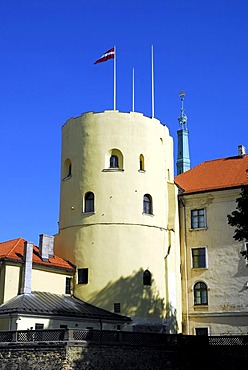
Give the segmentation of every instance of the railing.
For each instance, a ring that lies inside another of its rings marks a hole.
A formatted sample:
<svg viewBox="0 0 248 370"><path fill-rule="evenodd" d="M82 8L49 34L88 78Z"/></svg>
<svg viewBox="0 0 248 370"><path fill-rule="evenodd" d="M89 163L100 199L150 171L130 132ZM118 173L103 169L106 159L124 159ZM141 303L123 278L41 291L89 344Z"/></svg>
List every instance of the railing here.
<svg viewBox="0 0 248 370"><path fill-rule="evenodd" d="M180 346L185 347L192 346L196 347L201 346L237 345L239 346L248 345L248 335L226 336L196 336L177 334L151 333L139 332L118 331L96 330L84 329L86 330L74 329L60 329L52 330L36 330L14 331L4 331L0 332L0 343L21 343L44 342L48 343L61 342L81 342L85 341L89 342L136 345L142 345L170 347Z"/></svg>

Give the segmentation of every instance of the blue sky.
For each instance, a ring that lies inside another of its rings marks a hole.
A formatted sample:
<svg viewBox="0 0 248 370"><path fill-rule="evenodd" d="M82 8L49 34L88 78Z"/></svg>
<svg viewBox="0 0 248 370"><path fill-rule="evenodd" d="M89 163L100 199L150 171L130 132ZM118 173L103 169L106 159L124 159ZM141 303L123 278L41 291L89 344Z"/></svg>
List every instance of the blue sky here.
<svg viewBox="0 0 248 370"><path fill-rule="evenodd" d="M177 118L180 113L180 103L179 94L182 89L186 92L185 105L189 128L191 164L194 166L206 160L236 155L238 145L242 144L248 148L247 121L248 81L248 2L244 0L219 0L204 2L197 0L114 0L0 0L0 118L1 122L0 149L2 161L0 241L21 237L38 244L39 233L56 234L59 213L61 127L71 116L78 117L82 112L113 109L113 61L94 65L94 61L115 44L117 48L117 109L128 113L132 107L132 68L135 68L135 110L151 117L151 44L154 46L155 117L168 127L176 145Z"/></svg>

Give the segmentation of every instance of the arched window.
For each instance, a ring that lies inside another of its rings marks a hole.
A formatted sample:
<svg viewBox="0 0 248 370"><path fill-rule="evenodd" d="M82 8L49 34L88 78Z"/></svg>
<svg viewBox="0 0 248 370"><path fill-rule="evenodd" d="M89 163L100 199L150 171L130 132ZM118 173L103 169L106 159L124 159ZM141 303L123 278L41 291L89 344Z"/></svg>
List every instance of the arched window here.
<svg viewBox="0 0 248 370"><path fill-rule="evenodd" d="M118 156L116 155L111 155L110 160L110 168L118 168L119 166L118 160Z"/></svg>
<svg viewBox="0 0 248 370"><path fill-rule="evenodd" d="M63 179L66 178L71 177L72 173L72 164L70 159L68 158L67 158L64 163L63 172Z"/></svg>
<svg viewBox="0 0 248 370"><path fill-rule="evenodd" d="M124 158L122 153L119 149L115 148L111 148L113 149L109 149L105 154L105 168L104 172L108 172L108 170L111 172L120 172L124 171Z"/></svg>
<svg viewBox="0 0 248 370"><path fill-rule="evenodd" d="M143 198L143 213L148 214L152 214L152 199L151 195L147 194L145 194Z"/></svg>
<svg viewBox="0 0 248 370"><path fill-rule="evenodd" d="M86 213L90 213L94 212L94 193L90 192L88 192L85 194L84 211Z"/></svg>
<svg viewBox="0 0 248 370"><path fill-rule="evenodd" d="M143 285L150 286L151 286L152 280L151 272L149 270L145 270L143 274Z"/></svg>
<svg viewBox="0 0 248 370"><path fill-rule="evenodd" d="M145 170L144 165L144 157L141 153L139 159L139 169L140 171L144 171Z"/></svg>
<svg viewBox="0 0 248 370"><path fill-rule="evenodd" d="M207 285L203 282L199 282L194 285L194 305L208 305L208 292Z"/></svg>

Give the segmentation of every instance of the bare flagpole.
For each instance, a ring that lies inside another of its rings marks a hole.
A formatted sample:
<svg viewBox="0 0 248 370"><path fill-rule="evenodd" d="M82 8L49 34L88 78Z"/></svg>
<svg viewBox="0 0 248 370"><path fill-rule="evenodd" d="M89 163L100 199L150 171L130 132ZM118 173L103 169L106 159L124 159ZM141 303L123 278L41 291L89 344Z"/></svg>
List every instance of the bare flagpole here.
<svg viewBox="0 0 248 370"><path fill-rule="evenodd" d="M132 76L132 110L134 113L134 69L133 67Z"/></svg>
<svg viewBox="0 0 248 370"><path fill-rule="evenodd" d="M116 46L114 46L114 110L116 110Z"/></svg>
<svg viewBox="0 0 248 370"><path fill-rule="evenodd" d="M151 70L152 74L152 87L151 85L152 89L152 118L154 118L154 61L153 44L151 47L151 62L152 72Z"/></svg>

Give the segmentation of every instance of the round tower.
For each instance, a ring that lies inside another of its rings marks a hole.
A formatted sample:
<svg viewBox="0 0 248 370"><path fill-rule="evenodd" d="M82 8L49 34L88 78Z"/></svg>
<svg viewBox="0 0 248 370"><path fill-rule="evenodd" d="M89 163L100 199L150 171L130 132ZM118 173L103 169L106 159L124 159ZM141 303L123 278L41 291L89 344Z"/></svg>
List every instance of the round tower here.
<svg viewBox="0 0 248 370"><path fill-rule="evenodd" d="M101 113L90 112L68 120L62 128L62 147L59 231L55 238L55 252L75 264L78 269L74 284L74 295L82 299L106 309L130 316L137 322L152 322L156 324L163 324L167 311L167 303L173 301L173 308L177 305L178 298L177 294L180 278L179 267L180 263L179 246L177 236L176 195L173 171L173 142L167 127L161 124L157 119L145 117L140 113L121 113L117 111L105 111ZM173 289L171 297L168 291L170 282ZM171 262L168 268L168 254Z"/></svg>

